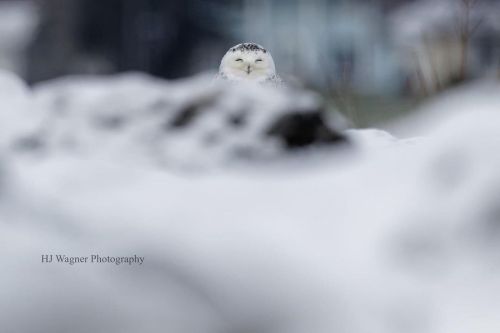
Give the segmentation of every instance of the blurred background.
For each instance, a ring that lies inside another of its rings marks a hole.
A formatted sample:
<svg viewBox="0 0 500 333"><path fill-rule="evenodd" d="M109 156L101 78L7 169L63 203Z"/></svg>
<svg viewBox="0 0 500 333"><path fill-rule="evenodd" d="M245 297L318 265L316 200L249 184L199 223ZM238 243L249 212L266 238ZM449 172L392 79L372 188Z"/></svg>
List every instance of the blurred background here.
<svg viewBox="0 0 500 333"><path fill-rule="evenodd" d="M500 76L500 0L370 0L362 1L330 0L108 0L95 1L74 0L0 0L0 66L18 73L31 84L70 74L107 74L128 71L143 71L162 78L176 79L208 70L216 71L221 58L229 47L242 41L254 41L271 50L280 74L289 82L298 82L321 93L357 126L370 126L407 113L423 100L455 85L486 76Z"/></svg>

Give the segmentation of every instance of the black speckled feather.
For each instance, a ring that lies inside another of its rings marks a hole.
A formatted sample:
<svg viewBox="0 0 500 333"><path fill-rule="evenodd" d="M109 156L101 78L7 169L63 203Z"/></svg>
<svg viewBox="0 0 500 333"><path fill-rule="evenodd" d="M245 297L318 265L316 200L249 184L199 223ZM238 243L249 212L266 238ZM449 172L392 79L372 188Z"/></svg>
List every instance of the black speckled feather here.
<svg viewBox="0 0 500 333"><path fill-rule="evenodd" d="M253 52L261 51L265 53L267 53L267 50L261 46L257 44L253 43L241 43L243 44L238 44L238 45L232 48L232 52L241 51L255 51Z"/></svg>

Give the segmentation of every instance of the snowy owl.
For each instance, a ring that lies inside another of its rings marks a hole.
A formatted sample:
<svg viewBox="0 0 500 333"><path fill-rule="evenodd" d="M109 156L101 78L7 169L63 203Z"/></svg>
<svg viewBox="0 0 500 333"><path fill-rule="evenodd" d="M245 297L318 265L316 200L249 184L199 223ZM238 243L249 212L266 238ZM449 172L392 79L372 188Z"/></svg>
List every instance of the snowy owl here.
<svg viewBox="0 0 500 333"><path fill-rule="evenodd" d="M259 45L254 43L243 43L232 47L228 50L222 59L217 78L234 82L253 82L261 84L267 84L277 86L282 86L282 79L276 74L275 65L272 56L266 49Z"/></svg>

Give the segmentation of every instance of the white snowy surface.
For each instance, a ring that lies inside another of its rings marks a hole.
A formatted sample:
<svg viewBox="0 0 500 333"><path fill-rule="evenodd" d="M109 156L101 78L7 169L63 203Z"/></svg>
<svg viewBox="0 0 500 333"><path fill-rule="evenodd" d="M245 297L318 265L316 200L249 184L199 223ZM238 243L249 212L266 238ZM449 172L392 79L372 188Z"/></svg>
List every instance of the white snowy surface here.
<svg viewBox="0 0 500 333"><path fill-rule="evenodd" d="M499 84L497 79L483 79L442 92L437 98L432 98L418 108L405 122L391 123L384 126L393 134L404 137L428 135L438 130L437 128L451 119L468 116L472 118L470 122L480 121L484 116L488 119L490 114L494 114L498 113L500 103Z"/></svg>
<svg viewBox="0 0 500 333"><path fill-rule="evenodd" d="M60 98L71 97L71 103L54 111L49 87L40 87L35 98L25 95L25 103L34 103L31 112L46 114L61 112L67 128L45 119L40 126L50 133L50 148L43 154L7 149L0 160L0 241L2 273L0 277L0 321L3 331L11 333L52 332L120 332L280 332L305 333L317 332L376 333L381 332L491 333L500 331L500 157L500 106L498 82L472 87L435 104L452 108L440 120L427 116L428 129L422 138L400 140L381 130L347 131L354 146L353 150L323 150L298 153L259 164L219 166L208 172L192 173L148 163L138 163L129 155L106 156L105 152L126 149L118 134L116 149L95 131L85 120L108 116L127 108L126 117L149 117L148 100L157 101L156 83L139 76L136 87L112 88L105 81L59 82L66 89ZM40 263L42 253L87 256L95 253L114 256L144 255L144 265L82 264ZM171 85L165 102L187 100L204 90L194 81ZM17 125L17 99L2 94L2 113L7 106L13 110L12 120L0 123L1 131ZM249 95L273 111L269 96L261 92ZM58 136L73 136L75 145L60 149ZM143 154L137 139L130 141L132 153ZM464 94L477 99L476 104L459 102ZM223 90L235 104L242 95ZM486 89L493 96L486 102L480 99ZM154 132L156 119L152 115L149 121ZM104 92L111 102L102 104ZM71 112L89 117L67 116ZM120 106L106 110L105 105Z"/></svg>

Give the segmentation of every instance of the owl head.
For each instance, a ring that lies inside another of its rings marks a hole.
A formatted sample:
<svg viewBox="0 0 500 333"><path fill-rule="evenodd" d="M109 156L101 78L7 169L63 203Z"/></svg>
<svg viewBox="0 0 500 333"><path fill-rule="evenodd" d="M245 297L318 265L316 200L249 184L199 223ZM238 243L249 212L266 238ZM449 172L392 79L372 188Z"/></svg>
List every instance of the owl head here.
<svg viewBox="0 0 500 333"><path fill-rule="evenodd" d="M275 71L275 65L272 56L266 49L259 45L254 43L242 43L230 48L224 56L220 65L219 72L230 80L245 80L258 82L263 81L276 74Z"/></svg>

